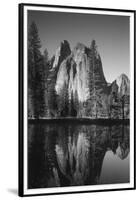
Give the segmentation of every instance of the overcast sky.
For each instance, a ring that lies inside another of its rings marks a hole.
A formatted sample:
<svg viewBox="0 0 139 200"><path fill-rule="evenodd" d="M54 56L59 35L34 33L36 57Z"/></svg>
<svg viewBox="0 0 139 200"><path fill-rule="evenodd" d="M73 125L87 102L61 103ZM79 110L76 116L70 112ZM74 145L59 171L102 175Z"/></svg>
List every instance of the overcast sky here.
<svg viewBox="0 0 139 200"><path fill-rule="evenodd" d="M38 28L42 46L42 51L47 48L50 58L54 54L56 49L59 45L62 40L68 40L72 50L79 41L87 46L90 46L91 40L95 38L102 61L104 73L107 81L111 82L118 77L121 73L125 73L129 76L129 23L129 17L125 16L100 15L88 14L79 14L55 12L41 11L28 11L28 20L29 24L34 20Z"/></svg>

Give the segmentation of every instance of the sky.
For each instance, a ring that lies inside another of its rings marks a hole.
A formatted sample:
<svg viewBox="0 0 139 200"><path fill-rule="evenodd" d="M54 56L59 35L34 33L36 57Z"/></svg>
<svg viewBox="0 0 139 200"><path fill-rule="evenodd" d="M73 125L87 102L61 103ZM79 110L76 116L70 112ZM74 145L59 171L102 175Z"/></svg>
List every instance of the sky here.
<svg viewBox="0 0 139 200"><path fill-rule="evenodd" d="M69 13L59 12L37 11L30 10L28 13L28 26L33 20L37 25L42 46L42 52L46 47L50 57L54 55L56 50L60 44L62 40L67 40L70 44L71 50L75 47L78 42L82 43L90 48L90 46L92 39L95 39L101 57L103 68L104 74L107 82L111 82L115 80L119 76L124 72L129 78L129 69L130 59L129 52L130 54L129 47L129 16L124 16L92 14Z"/></svg>

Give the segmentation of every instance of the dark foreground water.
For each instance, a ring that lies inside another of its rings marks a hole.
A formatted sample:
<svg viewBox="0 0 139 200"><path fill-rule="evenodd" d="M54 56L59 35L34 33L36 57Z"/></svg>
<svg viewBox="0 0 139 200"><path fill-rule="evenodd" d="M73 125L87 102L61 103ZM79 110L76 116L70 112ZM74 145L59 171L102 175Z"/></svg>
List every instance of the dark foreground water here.
<svg viewBox="0 0 139 200"><path fill-rule="evenodd" d="M50 124L46 123L29 123L28 132L28 188L41 188L61 186L71 186L105 184L121 183L125 183L129 182L129 125L99 126L101 125L86 125L65 123L63 124L56 124L52 123Z"/></svg>

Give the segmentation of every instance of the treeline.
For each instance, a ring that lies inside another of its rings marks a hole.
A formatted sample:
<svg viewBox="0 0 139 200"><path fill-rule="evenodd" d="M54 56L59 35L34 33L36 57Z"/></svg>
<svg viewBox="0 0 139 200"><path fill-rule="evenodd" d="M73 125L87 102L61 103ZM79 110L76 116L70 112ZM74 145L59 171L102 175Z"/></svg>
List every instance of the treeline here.
<svg viewBox="0 0 139 200"><path fill-rule="evenodd" d="M118 118L125 119L125 113L126 111L126 116L129 115L129 96L126 95L120 96L116 87L116 84L111 85L113 86L108 87L106 80L101 78L100 74L103 74L103 70L101 60L97 50L97 46L95 40L92 40L90 47L87 53L89 65L88 77L89 95L89 99L85 102L80 102L79 100L77 90L73 95L73 92L69 93L68 84L64 83L66 84L60 89L59 96L56 92L55 88L57 77L58 70L61 63L71 52L68 42L66 41L62 44L60 52L60 56L56 67L52 67L55 62L55 55L50 59L46 48L42 54L41 47L41 41L39 35L38 29L34 21L29 25L28 36L28 118L41 118L46 117L50 118L55 117L65 117L69 116L78 117L104 118Z"/></svg>
<svg viewBox="0 0 139 200"><path fill-rule="evenodd" d="M77 111L78 103L77 95L75 95L74 98L72 93L70 97L69 96L67 87L66 83L65 85L61 90L59 95L56 94L55 87L56 80L58 69L58 67L52 68L55 59L54 55L50 60L47 49L46 48L42 54L41 49L41 43L37 26L36 26L35 22L32 22L29 28L28 33L28 117L31 118L55 117L66 116L76 116L77 115ZM63 57L59 58L58 66L68 54L70 54L70 50L68 48L66 53L62 47L61 49Z"/></svg>
<svg viewBox="0 0 139 200"><path fill-rule="evenodd" d="M41 42L39 36L37 27L34 21L32 23L29 28L28 33L28 116L31 117L37 118L42 117L45 115L46 111L46 103L45 99L46 91L46 82L48 75L49 67L48 53L46 48L43 54L41 52Z"/></svg>

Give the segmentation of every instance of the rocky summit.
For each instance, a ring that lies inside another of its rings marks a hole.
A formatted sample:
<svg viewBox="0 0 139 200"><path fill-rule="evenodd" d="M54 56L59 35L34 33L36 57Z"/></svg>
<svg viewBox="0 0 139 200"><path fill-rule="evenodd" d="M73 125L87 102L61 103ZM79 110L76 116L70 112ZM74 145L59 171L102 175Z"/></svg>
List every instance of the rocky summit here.
<svg viewBox="0 0 139 200"><path fill-rule="evenodd" d="M101 119L105 118L110 119L129 119L129 111L130 89L130 82L128 78L125 74L122 74L111 83L107 83L104 74L103 70L103 66L96 42L95 40L92 41L90 47L88 47L81 43L77 43L73 50L70 49L70 45L68 41L64 40L59 46L56 51L55 54L50 61L48 75L45 81L46 88L45 89L45 110L42 117L45 118L50 118L57 117L55 118L66 117L77 117L82 118Z"/></svg>
<svg viewBox="0 0 139 200"><path fill-rule="evenodd" d="M89 91L88 78L89 64L88 60L87 49L84 45L80 44L77 44L77 45L71 54L61 63L57 76L55 88L58 95L60 95L61 90L63 89L64 85L67 85L68 94L70 99L72 95L72 93L74 97L76 92L77 93L79 101L84 102L89 98Z"/></svg>
<svg viewBox="0 0 139 200"><path fill-rule="evenodd" d="M54 88L58 99L62 98L63 108L60 107L59 112L55 115L62 116L71 116L82 117L101 118L129 118L129 96L130 82L128 78L125 74L122 74L117 78L110 84L108 84L104 76L102 63L100 55L97 49L96 43L97 42L93 41L92 47L88 48L84 44L78 43L72 51L70 51L70 46L68 42L64 41L56 51L55 58L53 65L52 70L56 72Z"/></svg>

